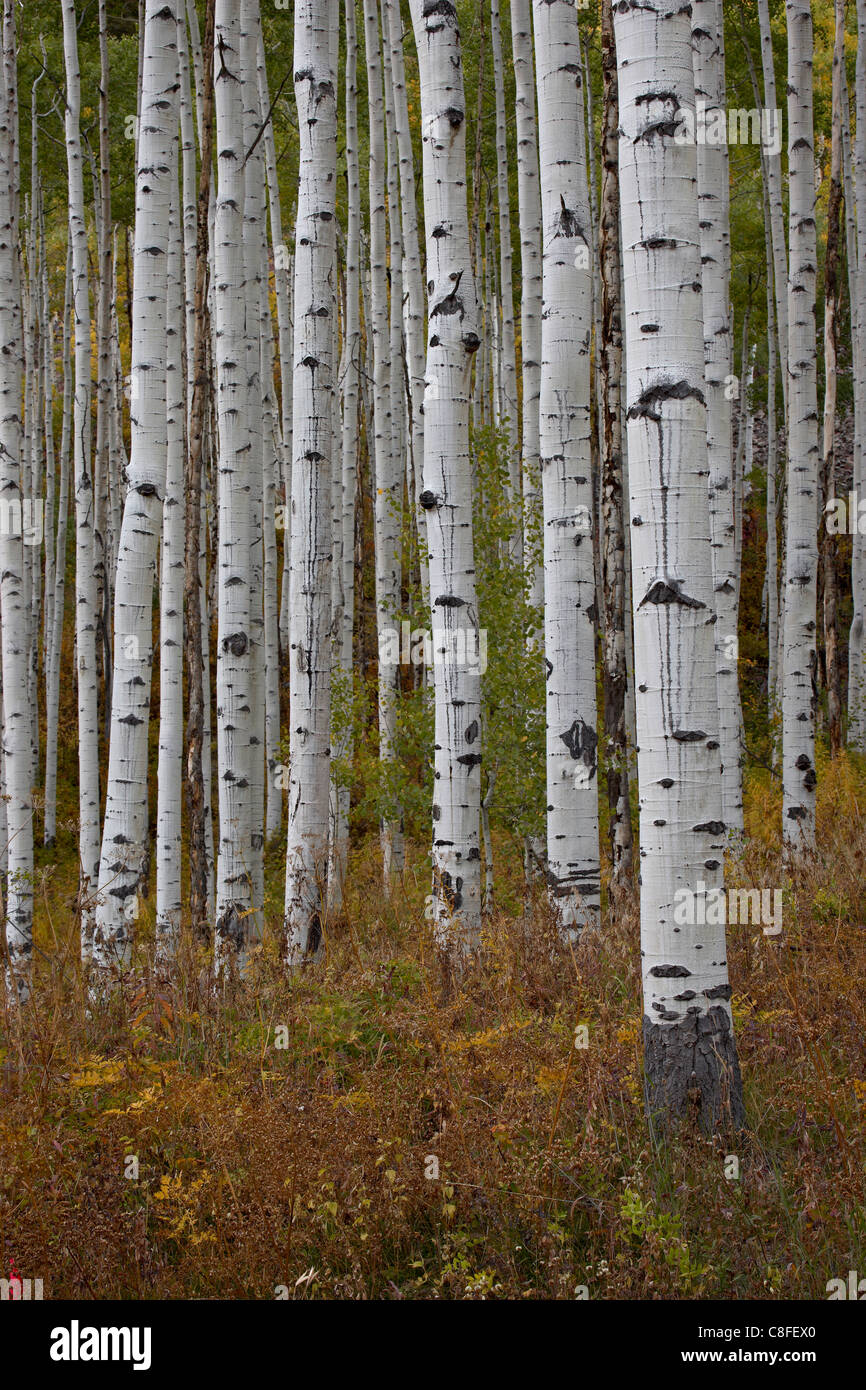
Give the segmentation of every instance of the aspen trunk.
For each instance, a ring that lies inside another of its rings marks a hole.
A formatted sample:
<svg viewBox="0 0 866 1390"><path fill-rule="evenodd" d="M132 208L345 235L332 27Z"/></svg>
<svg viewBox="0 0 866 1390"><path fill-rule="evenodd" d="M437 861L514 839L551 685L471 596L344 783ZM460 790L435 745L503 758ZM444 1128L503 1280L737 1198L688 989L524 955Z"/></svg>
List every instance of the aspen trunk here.
<svg viewBox="0 0 866 1390"><path fill-rule="evenodd" d="M84 208L83 164L80 131L80 80L74 0L63 0L63 19L66 84L65 138L67 155L74 332L74 375L73 458L76 525L76 632L78 709L80 910L83 960L91 959L95 896L99 875L100 844L99 745L96 638L99 623L94 566L94 492L90 453L90 401L91 357L87 235Z"/></svg>
<svg viewBox="0 0 866 1390"><path fill-rule="evenodd" d="M783 773L783 833L786 842L794 848L814 844L815 790L815 717L817 697L816 603L819 469L815 312L817 263L812 86L812 21L809 0L787 0L788 66L789 214L790 264L788 286L788 452L784 636L784 660L782 672Z"/></svg>
<svg viewBox="0 0 866 1390"><path fill-rule="evenodd" d="M604 90L602 138L602 177L599 234L601 282L601 331L599 345L599 366L603 420L602 487L602 561L604 592L604 710L612 881L617 887L629 881L633 850L630 808L625 697L627 682L626 657L626 559L622 449L623 442L621 380L623 371L619 205L618 144L619 115L615 41L611 0L602 0L602 67Z"/></svg>
<svg viewBox="0 0 866 1390"><path fill-rule="evenodd" d="M148 0L146 7L136 194L133 323L131 355L131 450L118 553L115 587L115 645L106 803L93 950L94 963L103 968L129 963L133 927L145 887L148 855L148 749L152 656L152 598L166 481L167 450L166 361L165 357L168 234L172 198L176 200L178 139L177 72L177 23L174 9L160 0Z"/></svg>
<svg viewBox="0 0 866 1390"><path fill-rule="evenodd" d="M0 362L0 491L4 508L0 526L0 623L2 627L2 741L3 793L5 798L6 888L5 936L7 957L6 984L16 1000L22 1004L29 996L33 941L33 838L31 714L27 670L30 656L31 616L26 580L26 548L22 504L33 500L22 494L22 470L24 438L21 414L24 355L23 325L17 262L17 115L14 74L15 56L14 11L6 4L3 16L3 71L0 83L0 225L4 230L0 252L0 334L4 347Z"/></svg>
<svg viewBox="0 0 866 1390"><path fill-rule="evenodd" d="M726 828L721 817L720 761L713 635L715 614L706 472L706 412L694 139L695 96L689 13L646 0L640 9L615 9L620 109L620 173L627 351L628 435L640 815L643 1026L648 1112L662 1122L686 1115L690 1105L706 1131L743 1118L741 1086L732 1026L724 924L705 921L706 890L721 889Z"/></svg>
<svg viewBox="0 0 866 1390"><path fill-rule="evenodd" d="M218 614L216 689L219 809L219 835L217 865L215 945L219 970L228 970L242 957L250 914L253 909L251 871L252 804L250 750L252 723L251 551L252 543L250 432L245 322L244 200L245 196L240 0L217 0L215 11L214 94L218 180L214 233L214 293L218 434L217 495L219 533L217 562Z"/></svg>
<svg viewBox="0 0 866 1390"><path fill-rule="evenodd" d="M595 667L596 592L592 535L595 508L591 477L590 352L592 325L592 282L590 216L584 152L580 48L575 0L534 0L534 16L543 228L543 290L540 437L544 520L545 650L547 669L547 874L550 893L562 930L570 936L597 922L600 905Z"/></svg>
<svg viewBox="0 0 866 1390"><path fill-rule="evenodd" d="M733 356L730 295L729 179L726 122L724 24L721 0L694 0L692 7L692 43L696 101L704 104L707 138L697 140L697 162L707 418L708 479L716 621L714 629L722 770L722 816L730 835L743 834L741 724L738 670L736 528L736 484L734 464L732 404ZM718 142L711 138L720 126L725 138Z"/></svg>
<svg viewBox="0 0 866 1390"><path fill-rule="evenodd" d="M185 493L184 611L184 651L188 694L185 785L189 832L190 889L190 922L194 933L203 934L210 916L212 889L207 833L211 817L210 763L206 753L206 739L209 748L209 663L206 659L206 625L205 580L202 563L205 536L202 531L202 481L205 421L208 393L207 366L210 325L206 293L209 248L208 219L210 203L213 124L213 86L214 0L208 0L205 34L205 61L200 115L201 167L197 196L192 319L187 315L187 332L191 334L192 363L188 391L190 395ZM187 256L190 260L193 248L188 245Z"/></svg>
<svg viewBox="0 0 866 1390"><path fill-rule="evenodd" d="M434 655L435 732L433 830L433 921L437 946L449 956L476 946L480 930L480 681L477 662L466 660L466 653L478 654L478 627L471 502L469 422L472 363L479 344L475 282L471 263L466 188L465 137L466 114L458 16L453 0L439 0L434 7L412 0L411 10L420 70L428 309L424 468L421 498L427 520Z"/></svg>
<svg viewBox="0 0 866 1390"><path fill-rule="evenodd" d="M332 47L339 13L335 0L328 0L324 7L313 0L300 0L295 9L294 70L300 144L300 165L295 245L291 573L290 578L290 771L285 912L289 966L318 953L322 944L328 844L330 735L331 497L332 452L334 448L332 394L335 388L334 331L336 264L335 221L337 139L336 66Z"/></svg>

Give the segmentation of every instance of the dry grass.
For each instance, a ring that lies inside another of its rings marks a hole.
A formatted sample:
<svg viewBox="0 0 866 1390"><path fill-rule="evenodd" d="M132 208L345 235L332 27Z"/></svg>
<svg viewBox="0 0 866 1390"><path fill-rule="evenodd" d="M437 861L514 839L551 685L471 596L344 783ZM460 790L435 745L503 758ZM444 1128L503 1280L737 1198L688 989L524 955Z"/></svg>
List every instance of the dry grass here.
<svg viewBox="0 0 866 1390"><path fill-rule="evenodd" d="M289 985L278 968L275 939L258 949L249 983L228 999L211 996L199 961L186 957L172 984L155 979L145 941L134 976L109 1008L89 1016L78 970L70 902L75 860L55 870L41 896L37 989L21 1028L7 1015L0 1034L0 1263L44 1280L46 1297L143 1298L273 1297L279 1285L293 1298L573 1298L583 1285L591 1298L824 1298L827 1280L864 1265L863 1113L866 1096L865 773L846 760L820 770L819 853L811 863L783 873L778 840L779 800L765 779L752 779L748 797L749 845L729 876L732 884L784 887L785 933L773 940L751 926L731 928L731 974L750 1129L715 1143L688 1132L675 1144L652 1142L642 1107L637 906L633 901L596 943L572 952L557 946L542 903L525 916L518 910L520 864L500 847L503 910L489 925L485 952L455 997L445 998L423 909L427 884L422 850L390 904L380 893L373 847L354 855L346 916L328 932L326 961ZM271 919L277 922L281 867L274 847ZM588 1048L573 1046L578 1023L588 1027Z"/></svg>

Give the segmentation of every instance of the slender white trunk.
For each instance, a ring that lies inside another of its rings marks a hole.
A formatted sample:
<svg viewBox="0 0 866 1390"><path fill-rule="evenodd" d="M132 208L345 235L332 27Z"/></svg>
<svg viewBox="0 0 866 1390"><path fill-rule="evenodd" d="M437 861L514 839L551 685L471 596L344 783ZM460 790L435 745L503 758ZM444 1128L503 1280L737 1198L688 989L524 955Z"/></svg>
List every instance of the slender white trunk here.
<svg viewBox="0 0 866 1390"><path fill-rule="evenodd" d="M251 873L252 797L250 759L253 696L251 647L252 525L250 486L250 442L245 324L244 195L244 140L240 30L241 0L217 0L215 16L214 87L218 180L214 234L214 337L216 353L218 434L217 495L219 530L217 566L218 598L217 672L216 683L219 810L215 944L220 970L241 957L253 904Z"/></svg>
<svg viewBox="0 0 866 1390"><path fill-rule="evenodd" d="M411 453L416 525L419 537L424 537L424 512L419 500L422 489L424 439L424 384L425 362L424 287L419 240L415 171L406 85L401 14L396 0L383 0L383 12L390 51L390 62L394 99L394 116L398 151L403 245L403 278L406 300L405 331L411 414ZM420 560L422 600L429 604L429 573L425 548Z"/></svg>
<svg viewBox="0 0 866 1390"><path fill-rule="evenodd" d="M500 347L500 398L508 449L508 473L511 495L515 504L520 495L519 425L513 292L513 257L509 189L510 168L509 163L499 0L491 0L491 46L494 76L498 222L499 232L499 300L501 332Z"/></svg>
<svg viewBox="0 0 866 1390"><path fill-rule="evenodd" d="M346 46L345 103L348 201L346 235L346 297L343 327L341 467L341 571L340 584L341 610L334 615L338 623L336 643L336 666L344 703L343 722L334 739L334 755L346 767L353 753L352 724L345 707L353 691L353 646L355 507L358 457L361 338L360 309L360 248L361 212L357 106L357 41L354 6L345 6ZM329 872L330 905L334 911L342 905L348 854L350 795L348 786L338 784L335 790L335 816ZM395 105L399 113L400 101L398 82L402 82L402 46L399 50L399 66L393 66L395 37L392 30L392 71L395 83ZM423 449L423 427L413 433L413 449ZM414 238L417 276L420 284L416 214ZM412 290L410 277L409 341L413 331ZM410 143L408 149L413 203L414 189ZM403 115L407 122L405 91L403 86ZM386 5L389 21L394 17ZM405 148L401 145L401 167ZM421 389L423 393L423 356Z"/></svg>
<svg viewBox="0 0 866 1390"><path fill-rule="evenodd" d="M6 6L3 18L4 67L0 84L0 225L4 230L0 252L0 339L5 347L0 360L0 496L4 505L0 530L0 622L2 626L2 757L6 819L6 916L7 986L20 1003L28 997L32 957L33 896L33 839L31 715L27 671L30 655L31 617L25 579L25 529L22 516L22 447L24 442L21 414L23 353L23 327L17 268L17 208L16 113L14 75L14 17Z"/></svg>
<svg viewBox="0 0 866 1390"><path fill-rule="evenodd" d="M265 763L266 687L264 597L264 456L263 429L268 417L269 386L262 380L262 333L272 333L267 299L265 176L259 135L261 124L257 67L260 27L259 0L241 0L241 28L240 49L242 86L244 169L244 245L246 325L245 338L249 448L247 459L251 532L250 567L250 745L249 768L251 798L250 823L250 869L254 913L248 928L257 940L261 935L264 887Z"/></svg>
<svg viewBox="0 0 866 1390"><path fill-rule="evenodd" d="M57 817L57 775L58 729L62 637L65 602L65 581L69 486L69 468L72 433L73 386L72 355L72 267L70 242L67 255L62 342L63 398L60 452L60 472L57 496L56 541L50 528L46 534L46 547L54 546L54 587L46 664L46 727L44 844L52 847L56 839ZM47 385L46 431L50 430L50 389ZM47 368L49 377L53 377L53 356L49 349ZM46 274L46 313L47 309L47 278Z"/></svg>
<svg viewBox="0 0 866 1390"><path fill-rule="evenodd" d="M611 0L602 0L602 64L604 91L601 157L602 169L599 228L601 300L598 368L602 410L602 564L604 591L604 708L612 888L626 884L631 874L633 852L627 750L626 697L628 679L626 663L626 626L631 620L626 605L626 498L623 473L622 344L622 312L619 210L618 145L619 118L615 44Z"/></svg>
<svg viewBox="0 0 866 1390"><path fill-rule="evenodd" d="M471 262L466 198L465 105L457 12L452 0L439 0L435 7L413 0L411 10L420 70L428 301L428 342L425 399L425 440L422 503L427 517L434 651L435 734L433 829L433 910L436 941L444 952L476 945L480 928L480 681L477 664L460 659L459 647L478 641L469 454L469 416L472 361L479 344L475 285Z"/></svg>
<svg viewBox="0 0 866 1390"><path fill-rule="evenodd" d="M543 569L540 559L539 535L541 519L539 436L542 299L541 234L541 203L539 177L535 80L529 0L511 0L511 24L515 87L518 198L521 254L522 467L524 549L524 563L529 579L529 601L538 609L543 601Z"/></svg>
<svg viewBox="0 0 866 1390"><path fill-rule="evenodd" d="M167 295L165 333L167 435L166 478L163 502L160 603L160 690L156 844L156 937L158 954L170 960L175 954L180 931L182 904L181 873L181 818L183 751L183 690L184 490L185 399L183 357L182 234L175 186L167 252ZM186 24L182 16L178 28Z"/></svg>
<svg viewBox="0 0 866 1390"><path fill-rule="evenodd" d="M785 235L781 152L766 144L764 148L769 199L777 328L779 349L779 365L782 378L785 416L787 422L788 380L787 364L788 342L787 256ZM771 113L778 111L769 5L769 0L758 0L758 11L764 91L764 106ZM778 126L781 131L781 112Z"/></svg>
<svg viewBox="0 0 866 1390"><path fill-rule="evenodd" d="M268 120L262 139L267 182L277 319L280 396L277 490L284 508L289 509L291 499L292 416L292 374L291 259L284 241L273 124ZM290 564L290 525L285 523L282 533L284 559L279 604L279 637L283 650L288 647L288 599ZM262 121L266 118L270 108L263 39L260 34L257 68Z"/></svg>
<svg viewBox="0 0 866 1390"><path fill-rule="evenodd" d="M394 340L389 322L386 232L386 124L377 0L364 0L364 21L368 93L371 323L373 383L373 434L372 465L374 492L374 523L378 649L378 708L380 759L384 765L394 760L400 665L394 657L393 633L398 629L401 580L400 530L403 476L400 457L395 456L393 417L394 397L402 385L400 357L394 358ZM382 822L381 836L385 888L388 892L391 874L403 867L400 817L389 815ZM398 241L396 269L400 270ZM392 377L396 377L396 391L392 391Z"/></svg>
<svg viewBox="0 0 866 1390"><path fill-rule="evenodd" d="M619 146L627 353L628 430L640 817L643 1025L648 1109L652 1118L683 1116L694 1099L696 1116L707 1130L742 1117L741 1087L732 1027L724 924L704 922L707 891L722 888L726 828L721 817L720 761L713 635L715 614L706 472L707 445L696 155L694 142L695 96L689 11L646 0L639 8L615 7L621 133Z"/></svg>
<svg viewBox="0 0 866 1390"><path fill-rule="evenodd" d="M65 138L67 158L75 355L74 387L73 456L76 524L76 641L78 704L80 909L83 959L88 960L92 953L94 898L99 876L99 744L96 645L98 622L94 558L94 491L90 454L90 402L91 354L87 235L84 207L83 162L80 132L80 84L75 5L74 0L62 0L66 78Z"/></svg>
<svg viewBox="0 0 866 1390"><path fill-rule="evenodd" d="M543 290L540 443L544 512L545 652L547 668L547 866L549 889L563 930L569 935L597 922L600 903L595 666L596 593L592 533L595 510L591 477L590 352L592 325L591 241L580 88L583 80L575 0L534 0L543 232Z"/></svg>
<svg viewBox="0 0 866 1390"><path fill-rule="evenodd" d="M733 372L733 349L730 294L729 176L727 142L697 141L697 163L707 416L708 479L716 621L714 627L722 770L722 817L730 834L739 835L743 831L741 724L738 678L736 524L732 404L730 389ZM708 131L726 126L724 24L721 0L692 0L692 42L696 100L703 103Z"/></svg>
<svg viewBox="0 0 866 1390"><path fill-rule="evenodd" d="M328 845L330 749L331 501L332 452L334 448L332 396L335 389L334 333L336 262L335 214L337 153L336 64L333 49L338 16L337 0L298 0L295 10L293 66L300 142L300 158L295 246L291 572L290 577L290 769L285 912L289 965L317 954L322 944Z"/></svg>
<svg viewBox="0 0 866 1390"><path fill-rule="evenodd" d="M174 8L162 0L148 0L146 7L137 176L131 374L131 449L115 580L115 646L106 804L93 949L94 962L101 967L128 965L134 924L145 885L148 831L148 756L152 661L152 604L158 542L161 533L167 457L166 358L167 257L170 210L177 186L178 120L177 91L177 23Z"/></svg>
<svg viewBox="0 0 866 1390"><path fill-rule="evenodd" d="M817 259L812 86L812 20L809 0L786 0L788 43L788 130L790 263L788 285L788 453L784 641L782 679L783 767L783 834L787 843L799 847L814 844L815 790L815 714L817 699L817 656L816 627L819 464L816 332L815 316Z"/></svg>

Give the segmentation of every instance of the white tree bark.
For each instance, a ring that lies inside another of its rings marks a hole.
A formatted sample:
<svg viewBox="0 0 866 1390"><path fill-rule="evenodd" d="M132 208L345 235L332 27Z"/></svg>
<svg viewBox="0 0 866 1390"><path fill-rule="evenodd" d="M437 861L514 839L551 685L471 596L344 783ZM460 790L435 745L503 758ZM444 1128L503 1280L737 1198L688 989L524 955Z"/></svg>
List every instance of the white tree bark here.
<svg viewBox="0 0 866 1390"><path fill-rule="evenodd" d="M856 124L853 158L856 214L856 305L852 303L852 323L855 415L854 490L861 500L866 492L866 404L863 399L866 388L866 229L866 0L857 0L856 10L858 39L855 86ZM848 744L861 752L866 750L866 538L856 530L852 537L852 586L853 614L849 635Z"/></svg>
<svg viewBox="0 0 866 1390"><path fill-rule="evenodd" d="M815 788L815 714L817 702L817 653L816 630L819 488L816 328L815 320L817 256L812 87L812 20L809 0L786 0L788 43L789 270L788 289L788 453L784 639L782 679L783 769L783 836L793 848L814 844Z"/></svg>
<svg viewBox="0 0 866 1390"><path fill-rule="evenodd" d="M186 400L183 359L183 254L182 233L175 185L167 252L167 293L165 330L166 400L167 423L166 476L163 502L160 589L160 689L156 843L156 938L158 954L167 961L175 956L180 932L182 905L181 868L181 821L183 753L183 631L184 556L184 457ZM185 18L179 17L178 30L185 26Z"/></svg>
<svg viewBox="0 0 866 1390"><path fill-rule="evenodd" d="M591 240L580 90L582 71L575 0L534 0L543 232L543 289L540 445L544 515L545 652L547 669L547 868L550 893L563 931L569 935L597 922L600 904L595 667L596 594L592 534L595 509L591 477L590 352L592 325Z"/></svg>
<svg viewBox="0 0 866 1390"><path fill-rule="evenodd" d="M245 199L244 137L240 42L240 0L217 0L215 15L214 94L218 179L214 235L214 321L216 354L218 434L217 497L219 532L217 564L218 614L216 689L219 805L215 943L219 970L227 969L242 958L250 913L253 909L251 872L252 801L250 751L253 700L251 616L252 558L252 511L250 491L250 442L245 317L244 203Z"/></svg>
<svg viewBox="0 0 866 1390"><path fill-rule="evenodd" d="M535 77L529 0L511 0L511 24L515 87L518 198L521 256L522 477L524 542L524 563L529 579L529 600L538 609L543 601L543 567L539 560L537 539L541 520L539 433L542 299L541 232L541 202L539 177Z"/></svg>
<svg viewBox="0 0 866 1390"><path fill-rule="evenodd" d="M94 963L103 968L127 964L146 871L148 826L148 742L152 664L152 596L166 482L167 432L165 352L168 232L173 193L176 199L178 136L177 71L177 22L174 7L160 0L149 0L146 6L137 172L131 363L131 450L115 581L115 648L107 788L93 953Z"/></svg>
<svg viewBox="0 0 866 1390"><path fill-rule="evenodd" d="M357 106L357 39L354 5L345 6L346 59L345 88L347 185L348 197L346 235L345 302L341 391L341 482L340 609L334 614L337 624L335 666L344 699L351 697L353 686L353 656L355 507L358 458L361 339L360 306L360 253L361 209ZM348 856L350 788L338 785L335 790L335 808L329 872L329 904L332 912L342 905ZM334 741L334 755L346 764L353 752L351 720L346 718ZM418 437L423 445L423 430L413 434L413 448ZM417 219L415 225L415 247L417 256ZM420 285L420 260L416 268ZM411 165L411 144L408 151Z"/></svg>
<svg viewBox="0 0 866 1390"><path fill-rule="evenodd" d="M0 338L5 349L0 357L0 619L2 626L2 759L6 818L5 835L7 858L5 933L7 958L6 984L16 1001L23 1003L29 995L32 954L33 896L33 839L31 715L28 684L31 632L31 615L26 584L25 533L21 504L28 500L22 494L22 453L24 441L21 413L24 345L18 269L16 122L15 84L9 67L14 65L14 18L6 7L3 19L4 64L0 85L0 228Z"/></svg>
<svg viewBox="0 0 866 1390"><path fill-rule="evenodd" d="M501 331L500 354L500 398L508 449L508 472L511 495L515 503L520 496L519 424L513 291L513 257L509 189L510 166L509 162L499 0L491 0L491 45L494 78L499 246L499 302Z"/></svg>
<svg viewBox="0 0 866 1390"><path fill-rule="evenodd" d="M73 383L72 358L72 266L70 241L67 256L62 342L63 395L60 455L60 472L57 496L56 540L50 526L46 534L46 548L54 547L54 583L50 628L47 634L47 655L45 665L46 693L46 725L44 843L48 848L56 843L57 821L57 775L58 729L62 639L65 602L65 581L69 488L69 468L72 437ZM50 343L46 363L48 379L46 383L46 432L51 428L51 382L53 378L53 354ZM46 272L46 313L48 288Z"/></svg>
<svg viewBox="0 0 866 1390"><path fill-rule="evenodd" d="M80 133L80 77L74 0L63 0L63 21L66 80L65 132L69 193L69 237L72 250L72 269L75 371L74 376L73 453L76 523L76 635L78 706L80 907L83 957L86 962L92 954L94 898L99 876L100 845L99 744L96 647L98 619L94 561L94 491L90 454L90 402L91 356L87 232L85 220L82 152Z"/></svg>
<svg viewBox="0 0 866 1390"><path fill-rule="evenodd" d="M437 943L445 953L476 945L480 929L480 682L477 663L459 659L458 644L477 654L478 627L472 523L469 448L469 419L472 359L479 345L476 294L471 262L466 198L465 105L458 19L453 0L439 0L432 5L412 0L411 10L420 70L428 310L424 469L421 499L427 518L434 656L435 735L433 829L433 920Z"/></svg>
<svg viewBox="0 0 866 1390"><path fill-rule="evenodd" d="M332 452L334 448L332 397L335 388L334 333L336 262L335 215L337 151L336 63L333 52L338 15L337 0L299 0L295 8L294 73L300 140L300 159L295 247L291 570L290 579L290 769L285 912L289 966L318 953L322 943L328 848L330 734L331 514Z"/></svg>
<svg viewBox="0 0 866 1390"><path fill-rule="evenodd" d="M394 114L399 164L403 246L403 275L406 302L405 331L411 414L411 451L416 527L420 538L425 531L424 511L419 500L422 489L424 439L424 389L425 357L424 288L419 239L415 171L405 74L402 24L399 5L393 0L383 0L383 13L390 52L391 75L394 97ZM429 604L429 574L425 550L420 559L422 600Z"/></svg>
<svg viewBox="0 0 866 1390"><path fill-rule="evenodd" d="M730 293L730 240L728 152L726 139L720 143L710 139L697 141L697 164L707 413L708 479L716 615L715 641L722 771L722 816L730 834L740 835L743 831L741 721L738 679L736 525L732 403L733 353ZM726 132L724 23L721 0L692 0L692 42L696 100L704 103L708 134L719 127Z"/></svg>
<svg viewBox="0 0 866 1390"><path fill-rule="evenodd" d="M265 175L262 159L261 120L257 66L260 25L259 0L241 0L240 63L242 80L244 171L244 247L246 324L244 342L246 356L248 451L247 460L251 530L250 569L250 743L249 766L251 804L249 872L251 877L253 914L247 933L256 939L261 937L264 890L266 688L264 596L264 426L269 417L269 393L273 388L262 379L262 337L272 332L267 301Z"/></svg>
<svg viewBox="0 0 866 1390"><path fill-rule="evenodd" d="M384 765L394 760L400 664L389 658L395 646L391 637L399 621L401 574L400 536L403 471L394 446L392 374L399 390L400 359L393 360L393 343L389 319L386 220L386 121L383 94L383 74L377 0L363 0L368 95L371 331L373 391L373 446L371 454L373 476L377 630L379 654L378 669L378 709L380 758ZM388 893L392 873L402 868L402 833L399 818L385 817L381 830L384 883Z"/></svg>
<svg viewBox="0 0 866 1390"><path fill-rule="evenodd" d="M742 1120L741 1088L732 1027L724 925L700 924L702 892L722 885L725 827L721 817L720 761L713 635L715 616L706 474L707 460L696 155L693 139L695 104L689 11L646 0L639 8L615 7L621 136L619 144L627 351L628 438L640 814L641 932L647 1101L650 1115L662 1119L684 1115L693 1097L700 1122L711 1130L729 1113L736 1124ZM682 902L696 910L678 923L675 908Z"/></svg>

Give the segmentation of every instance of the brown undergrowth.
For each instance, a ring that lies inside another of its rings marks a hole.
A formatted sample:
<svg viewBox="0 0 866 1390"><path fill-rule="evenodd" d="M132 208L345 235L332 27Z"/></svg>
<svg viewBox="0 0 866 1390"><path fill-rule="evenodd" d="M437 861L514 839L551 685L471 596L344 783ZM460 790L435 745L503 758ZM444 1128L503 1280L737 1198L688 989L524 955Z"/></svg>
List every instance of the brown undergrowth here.
<svg viewBox="0 0 866 1390"><path fill-rule="evenodd" d="M822 1298L829 1279L865 1269L863 1120L866 1101L866 902L863 768L844 759L820 769L819 850L809 863L784 868L778 843L779 797L765 774L749 783L747 848L730 869L729 885L782 888L785 931L775 939L751 925L730 928L730 964L749 1129L711 1141L685 1132L677 1142L652 1140L642 1110L638 904L633 897L593 942L572 951L557 944L543 902L521 907L519 857L504 842L497 847L499 909L488 923L483 954L455 994L446 998L423 908L428 887L422 846L389 902L381 892L374 844L353 854L346 912L328 929L326 959L288 984L278 966L280 849L270 855L269 930L244 984L227 997L213 997L201 960L185 954L172 982L155 978L145 932L140 958L121 995L90 1015L79 972L69 892L75 865L54 875L39 898L36 989L21 1023L7 1012L0 1025L0 1264L44 1281L45 1297L200 1298Z"/></svg>

